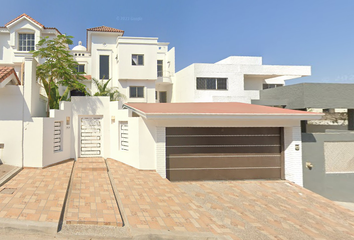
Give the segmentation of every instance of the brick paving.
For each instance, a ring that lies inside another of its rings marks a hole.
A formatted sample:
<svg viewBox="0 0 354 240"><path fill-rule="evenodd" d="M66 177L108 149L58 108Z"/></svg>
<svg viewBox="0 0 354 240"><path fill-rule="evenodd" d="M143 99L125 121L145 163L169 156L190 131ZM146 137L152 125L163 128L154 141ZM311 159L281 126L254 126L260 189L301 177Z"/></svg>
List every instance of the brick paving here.
<svg viewBox="0 0 354 240"><path fill-rule="evenodd" d="M164 230L195 233L200 232L209 232L228 239L329 239L354 239L354 213L343 208L329 200L287 181L219 181L197 182L171 182L161 178L155 171L141 171L114 160L108 159L108 165L123 204L122 208L131 227L139 229Z"/></svg>
<svg viewBox="0 0 354 240"><path fill-rule="evenodd" d="M1 187L0 188L0 218L7 219L11 219L58 223L63 205L64 200L70 176L73 162L71 161L43 169L24 169L11 180Z"/></svg>
<svg viewBox="0 0 354 240"><path fill-rule="evenodd" d="M104 159L100 158L79 158L76 162L74 167L72 185L71 191L69 197L65 219L66 224L81 224L98 225L121 226L124 224L123 223L118 207L110 182L107 171L107 168Z"/></svg>

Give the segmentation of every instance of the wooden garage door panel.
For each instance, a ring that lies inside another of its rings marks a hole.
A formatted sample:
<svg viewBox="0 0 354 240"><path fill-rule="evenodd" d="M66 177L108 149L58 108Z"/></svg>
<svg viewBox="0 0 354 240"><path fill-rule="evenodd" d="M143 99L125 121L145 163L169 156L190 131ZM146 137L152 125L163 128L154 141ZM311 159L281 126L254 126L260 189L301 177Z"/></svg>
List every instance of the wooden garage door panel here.
<svg viewBox="0 0 354 240"><path fill-rule="evenodd" d="M228 146L230 147L222 146L218 146L212 147L208 146L204 147L177 147L167 146L166 151L166 155L172 154L176 154L197 153L280 153L282 147L278 146L271 147L269 146L256 146L252 147L246 146L248 147L238 146Z"/></svg>
<svg viewBox="0 0 354 240"><path fill-rule="evenodd" d="M225 180L248 179L280 179L282 175L282 163L283 159L282 150L282 132L281 128L203 128L192 127L190 128L166 128L166 169L167 178L173 181L196 180Z"/></svg>
<svg viewBox="0 0 354 240"><path fill-rule="evenodd" d="M231 135L236 135L234 134L240 135L245 134L243 135L258 134L280 134L280 128L273 127L267 128L263 127L255 128L250 127L240 128L225 127L225 128L197 127L174 127L172 128L166 128L166 135L216 135L220 134Z"/></svg>
<svg viewBox="0 0 354 240"><path fill-rule="evenodd" d="M260 136L254 136L250 135L245 137L246 136L238 136L228 135L222 136L218 135L217 137L212 137L212 135L207 137L186 137L182 136L176 137L166 137L166 146L174 146L197 145L280 145L279 135L275 134L273 136L266 136L268 135Z"/></svg>
<svg viewBox="0 0 354 240"><path fill-rule="evenodd" d="M223 154L219 154L205 155L196 154L194 155L170 155L167 162L166 169L187 168L224 168L247 167L280 167L281 156L279 154L275 155L274 154L262 155L248 155Z"/></svg>
<svg viewBox="0 0 354 240"><path fill-rule="evenodd" d="M214 170L216 169L210 170L209 169L203 170L175 170L167 171L167 178L171 181L188 181L211 180L232 180L255 179L279 179L281 172L280 168L273 169L268 169L265 172L264 169L232 169Z"/></svg>

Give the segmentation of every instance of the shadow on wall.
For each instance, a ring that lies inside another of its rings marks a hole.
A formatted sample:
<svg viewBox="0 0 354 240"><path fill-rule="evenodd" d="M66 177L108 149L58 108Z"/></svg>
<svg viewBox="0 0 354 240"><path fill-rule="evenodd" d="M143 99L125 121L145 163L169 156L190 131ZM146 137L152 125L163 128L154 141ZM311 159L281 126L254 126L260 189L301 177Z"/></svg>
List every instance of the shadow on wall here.
<svg viewBox="0 0 354 240"><path fill-rule="evenodd" d="M24 118L24 121L28 122L32 122L33 121L31 116L30 111L22 93L22 86L7 86L5 87L0 89L0 121L22 121Z"/></svg>
<svg viewBox="0 0 354 240"><path fill-rule="evenodd" d="M303 165L303 177L304 187L334 201L350 202L354 202L354 165L352 164L354 160L354 134L347 131L343 133L302 133ZM312 165L312 168L308 168L307 165Z"/></svg>

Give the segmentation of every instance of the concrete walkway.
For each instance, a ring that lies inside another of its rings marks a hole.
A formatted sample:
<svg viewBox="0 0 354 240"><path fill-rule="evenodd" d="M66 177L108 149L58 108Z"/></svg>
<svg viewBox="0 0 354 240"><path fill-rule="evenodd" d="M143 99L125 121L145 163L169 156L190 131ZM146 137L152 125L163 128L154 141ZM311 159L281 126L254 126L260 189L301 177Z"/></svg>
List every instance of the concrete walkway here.
<svg viewBox="0 0 354 240"><path fill-rule="evenodd" d="M117 226L122 227L123 223L114 194L108 175L106 165L104 159L100 158L81 158L76 161L73 172L71 187L68 200L67 211L65 215L65 220L66 224L81 224L94 225Z"/></svg>

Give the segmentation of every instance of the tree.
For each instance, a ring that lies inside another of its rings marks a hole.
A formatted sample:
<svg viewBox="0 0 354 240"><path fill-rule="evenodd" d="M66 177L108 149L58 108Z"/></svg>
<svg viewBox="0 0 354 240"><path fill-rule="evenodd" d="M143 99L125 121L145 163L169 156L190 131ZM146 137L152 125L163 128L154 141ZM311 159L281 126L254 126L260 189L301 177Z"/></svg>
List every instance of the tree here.
<svg viewBox="0 0 354 240"><path fill-rule="evenodd" d="M98 92L95 93L94 96L108 96L110 97L110 101L118 101L122 99L125 99L125 95L119 92L117 87L110 88L109 89L108 84L111 80L112 79L108 79L104 84L103 80L100 81L94 78L92 79L97 87L98 91Z"/></svg>
<svg viewBox="0 0 354 240"><path fill-rule="evenodd" d="M38 50L33 51L33 56L43 58L45 62L37 66L36 73L42 83L48 97L47 108L47 116L49 116L49 110L59 106L59 101L67 97L70 90L75 89L87 93L85 85L78 81L86 79L81 73L77 72L76 67L78 64L70 53L68 45L72 44L72 36L58 35L55 39L50 39L47 37L41 39L37 44ZM62 97L59 95L58 86L60 85L68 87Z"/></svg>

